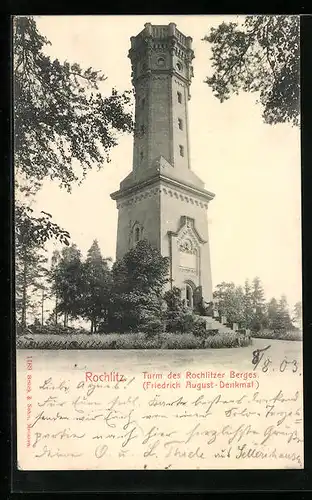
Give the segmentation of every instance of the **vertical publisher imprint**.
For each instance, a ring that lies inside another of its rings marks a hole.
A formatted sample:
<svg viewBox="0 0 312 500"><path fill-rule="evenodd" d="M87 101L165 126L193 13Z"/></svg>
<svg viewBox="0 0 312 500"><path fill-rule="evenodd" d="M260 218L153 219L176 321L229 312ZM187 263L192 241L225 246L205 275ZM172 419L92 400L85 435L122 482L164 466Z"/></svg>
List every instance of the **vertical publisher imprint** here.
<svg viewBox="0 0 312 500"><path fill-rule="evenodd" d="M32 367L33 369L32 360L32 356L27 356L26 359L26 402L27 424L27 447L28 449L31 445L31 426L30 422L32 411L32 372Z"/></svg>

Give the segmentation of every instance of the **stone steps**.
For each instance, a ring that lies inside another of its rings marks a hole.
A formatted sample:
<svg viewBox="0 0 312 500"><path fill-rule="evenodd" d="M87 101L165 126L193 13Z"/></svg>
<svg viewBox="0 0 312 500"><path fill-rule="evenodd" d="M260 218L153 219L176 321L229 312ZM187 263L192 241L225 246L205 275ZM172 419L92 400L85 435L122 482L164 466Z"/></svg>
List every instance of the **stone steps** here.
<svg viewBox="0 0 312 500"><path fill-rule="evenodd" d="M200 318L206 322L206 329L209 330L217 330L221 333L232 333L235 331L230 328L224 325L215 319L211 317L205 316L199 316Z"/></svg>

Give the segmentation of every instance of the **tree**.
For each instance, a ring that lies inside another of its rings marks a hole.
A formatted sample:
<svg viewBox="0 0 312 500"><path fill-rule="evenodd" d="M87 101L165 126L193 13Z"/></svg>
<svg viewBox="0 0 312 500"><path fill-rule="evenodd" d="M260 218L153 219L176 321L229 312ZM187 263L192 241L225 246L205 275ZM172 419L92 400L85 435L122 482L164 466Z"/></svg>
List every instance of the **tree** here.
<svg viewBox="0 0 312 500"><path fill-rule="evenodd" d="M293 322L298 325L299 328L302 328L302 304L299 300L294 306L293 313Z"/></svg>
<svg viewBox="0 0 312 500"><path fill-rule="evenodd" d="M209 35L205 36L203 40L211 44L212 56L212 76L207 77L205 81L212 89L215 96L222 102L232 95L241 92L255 92L259 94L259 101L263 107L263 118L266 123L271 124L287 122L298 126L299 118L300 96L299 53L300 48L299 31L299 16L273 15L255 15L247 16L241 25L232 22L219 24L218 28L212 28Z"/></svg>
<svg viewBox="0 0 312 500"><path fill-rule="evenodd" d="M127 252L121 260L116 262L113 267L114 286L125 292L136 290L140 290L144 293L154 293L159 296L162 294L164 285L169 282L168 277L169 259L162 256L158 249L151 245L148 241L143 239L137 243L135 247Z"/></svg>
<svg viewBox="0 0 312 500"><path fill-rule="evenodd" d="M28 218L24 218L19 226L16 227L15 240L16 259L15 264L16 290L16 312L21 324L22 332L27 327L27 316L30 310L36 308L35 297L35 292L43 286L43 280L47 271L46 267L47 259L42 244L34 237L33 226L31 222Z"/></svg>
<svg viewBox="0 0 312 500"><path fill-rule="evenodd" d="M17 201L15 208L15 235L21 241L24 237L24 244L31 245L36 245L39 247L43 247L45 242L53 236L62 243L68 246L70 236L68 232L51 221L51 214L42 211L43 216L37 217L33 217L33 209ZM27 232L24 231L27 226Z"/></svg>
<svg viewBox="0 0 312 500"><path fill-rule="evenodd" d="M41 326L45 325L44 324L45 317L45 313L49 312L49 309L45 308L46 300L51 298L51 293L49 285L49 275L50 273L48 268L44 268L43 273L41 277L40 283L37 285L37 289L40 294L40 299L39 303L40 307L40 313L41 319L40 317ZM49 260L45 258L46 262Z"/></svg>
<svg viewBox="0 0 312 500"><path fill-rule="evenodd" d="M41 186L44 179L56 180L69 191L73 183L82 180L93 165L100 167L109 159L110 150L118 144L118 133L133 131L132 114L127 109L130 99L130 92L119 93L114 88L109 96L103 97L97 87L105 78L100 72L91 68L83 69L77 63L61 62L57 59L53 60L44 52L50 42L38 32L36 22L32 16L16 16L14 20L13 33L14 103L14 150L16 190L27 197L34 195ZM49 231L46 230L46 219L32 217L32 221L41 238L47 239L54 236L61 239L63 231L49 220ZM20 219L29 216L27 205L24 200L19 202L19 209L16 215L15 225L20 225ZM77 174L80 167L81 174Z"/></svg>
<svg viewBox="0 0 312 500"><path fill-rule="evenodd" d="M134 290L119 294L115 292L112 296L109 312L109 325L114 330L123 332L128 331L135 331L152 321L160 320L162 317L163 308L162 310L162 298L152 293L147 293L135 288Z"/></svg>
<svg viewBox="0 0 312 500"><path fill-rule="evenodd" d="M235 285L233 282L229 283L223 282L216 286L216 288L213 294L213 297L217 306L218 311L220 316L226 316L229 314L230 308L231 297L234 293Z"/></svg>
<svg viewBox="0 0 312 500"><path fill-rule="evenodd" d="M61 254L59 250L54 250L52 254L51 260L51 264L48 277L49 285L50 283L51 293L50 298L53 298L53 294L54 296L54 307L50 318L49 319L49 323L53 323L56 326L58 323L58 295L54 285L54 277L56 270L61 258Z"/></svg>
<svg viewBox="0 0 312 500"><path fill-rule="evenodd" d="M108 263L111 259L104 259L101 254L97 240L94 240L87 254L87 258L82 267L83 281L83 287L80 310L80 315L91 321L91 333L97 332L97 327L100 320L107 320L109 306L112 288L112 278Z"/></svg>
<svg viewBox="0 0 312 500"><path fill-rule="evenodd" d="M257 331L261 330L266 324L266 308L264 292L261 281L259 277L255 277L253 280L252 285L251 302L253 310L253 314L251 326L251 330Z"/></svg>
<svg viewBox="0 0 312 500"><path fill-rule="evenodd" d="M234 309L235 313L233 314L232 323L236 323L240 325L245 325L244 296L244 292L242 286L238 286L235 288L233 300Z"/></svg>
<svg viewBox="0 0 312 500"><path fill-rule="evenodd" d="M39 33L34 18L30 16L20 16L14 18L14 96L15 124L14 128L15 146L15 160L16 168L24 173L29 178L40 182L45 178L56 179L69 190L72 183L79 180L75 172L74 165L75 160L82 167L82 176L95 164L101 167L104 161L109 159L110 149L118 144L116 132L130 132L133 126L131 113L126 111L125 107L130 101L129 92L120 94L114 88L110 96L104 98L98 90L98 84L105 79L101 72L91 68L83 69L77 63L61 62L57 59L53 60L45 54L45 47L51 43Z"/></svg>
<svg viewBox="0 0 312 500"><path fill-rule="evenodd" d="M278 303L277 314L278 330L288 330L293 328L293 327L289 311L287 300L285 294L284 296L283 294Z"/></svg>
<svg viewBox="0 0 312 500"><path fill-rule="evenodd" d="M248 279L246 279L244 285L244 297L243 301L244 317L244 324L245 328L250 329L252 325L253 317L253 312L252 295L252 291L250 283Z"/></svg>
<svg viewBox="0 0 312 500"><path fill-rule="evenodd" d="M278 306L278 304L277 300L273 297L269 302L267 307L268 327L270 329L276 332L279 328Z"/></svg>
<svg viewBox="0 0 312 500"><path fill-rule="evenodd" d="M216 289L213 295L214 299L216 302L217 306L220 316L225 316L228 323L237 323L239 324L244 322L244 298L243 289L240 287L236 287L233 282L228 283L222 282L216 286Z"/></svg>
<svg viewBox="0 0 312 500"><path fill-rule="evenodd" d="M166 303L167 307L167 311L171 313L178 313L182 312L185 308L181 296L181 289L177 287L172 287L172 289L165 292L164 295L164 299Z"/></svg>
<svg viewBox="0 0 312 500"><path fill-rule="evenodd" d="M128 329L135 329L147 322L161 317L163 310L163 300L162 295L165 284L168 283L168 272L169 262L167 257L163 257L160 252L145 240L140 240L134 248L128 251L121 260L116 262L113 267L113 290L110 309L110 322L116 329L120 329L124 331Z"/></svg>
<svg viewBox="0 0 312 500"><path fill-rule="evenodd" d="M81 306L83 291L83 274L81 258L81 252L74 243L70 247L66 247L62 250L60 260L51 271L52 281L53 281L52 290L58 298L57 313L62 313L64 316L64 326L68 326L68 317L77 318L81 310Z"/></svg>

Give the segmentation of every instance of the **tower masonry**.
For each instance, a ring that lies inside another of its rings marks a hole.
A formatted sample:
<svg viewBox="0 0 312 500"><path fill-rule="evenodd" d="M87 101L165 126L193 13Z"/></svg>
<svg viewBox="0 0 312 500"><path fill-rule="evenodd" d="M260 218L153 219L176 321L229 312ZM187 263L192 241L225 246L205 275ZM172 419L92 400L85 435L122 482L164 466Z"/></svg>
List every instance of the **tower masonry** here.
<svg viewBox="0 0 312 500"><path fill-rule="evenodd" d="M132 67L132 81L135 91L135 124L132 171L120 184L120 189L110 195L117 202L118 222L116 258L119 259L141 239L146 239L170 259L170 285L182 288L183 297L191 308L201 296L207 301L212 301L212 287L207 212L209 202L214 198L214 194L206 190L204 184L198 176L191 170L188 121L188 102L190 98L190 87L193 74L192 61L194 57L191 37L186 36L179 31L174 23L167 25L153 25L146 23L144 28L136 37L132 37L129 55Z"/></svg>

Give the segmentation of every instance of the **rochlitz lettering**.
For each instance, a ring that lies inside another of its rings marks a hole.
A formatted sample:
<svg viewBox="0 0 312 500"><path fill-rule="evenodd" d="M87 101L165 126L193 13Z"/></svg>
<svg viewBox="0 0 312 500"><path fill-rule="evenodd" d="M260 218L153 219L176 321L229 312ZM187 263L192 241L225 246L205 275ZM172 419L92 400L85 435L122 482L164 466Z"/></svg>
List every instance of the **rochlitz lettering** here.
<svg viewBox="0 0 312 500"><path fill-rule="evenodd" d="M124 375L114 371L108 372L99 373L95 373L88 371L86 372L85 373L85 381L88 382L126 382L126 379Z"/></svg>

